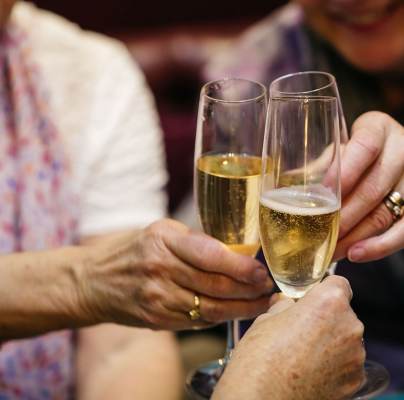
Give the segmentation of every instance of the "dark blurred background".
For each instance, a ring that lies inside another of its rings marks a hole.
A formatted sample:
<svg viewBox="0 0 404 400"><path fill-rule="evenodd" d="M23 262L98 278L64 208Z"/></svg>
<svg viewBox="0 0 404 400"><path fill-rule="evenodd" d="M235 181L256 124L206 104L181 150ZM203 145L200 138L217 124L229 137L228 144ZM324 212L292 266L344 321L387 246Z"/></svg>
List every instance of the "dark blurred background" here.
<svg viewBox="0 0 404 400"><path fill-rule="evenodd" d="M170 213L174 213L190 189L192 182L193 152L197 103L199 91L202 84L201 69L208 59L223 48L249 25L269 14L273 9L286 1L279 0L238 2L229 0L193 2L182 0L153 2L149 1L117 0L35 0L36 5L61 15L85 28L105 33L124 41L133 56L143 70L155 97L163 129L168 169L170 176L168 187Z"/></svg>
<svg viewBox="0 0 404 400"><path fill-rule="evenodd" d="M248 18L252 20L262 17L282 1L276 0L268 1L254 0L242 3L229 0L193 2L181 0L150 2L137 2L133 0L121 0L117 1L105 0L70 0L38 0L33 2L43 8L51 10L71 20L80 24L83 28L106 32L125 29L137 31L141 29L159 28L180 24L216 22L220 24L233 23L238 20Z"/></svg>

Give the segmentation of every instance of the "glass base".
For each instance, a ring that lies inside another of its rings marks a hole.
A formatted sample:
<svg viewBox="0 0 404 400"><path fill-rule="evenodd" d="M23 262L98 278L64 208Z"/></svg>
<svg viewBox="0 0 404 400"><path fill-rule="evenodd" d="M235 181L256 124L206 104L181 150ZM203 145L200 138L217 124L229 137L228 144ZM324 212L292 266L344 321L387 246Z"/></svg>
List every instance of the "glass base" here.
<svg viewBox="0 0 404 400"><path fill-rule="evenodd" d="M279 288L282 292L283 293L290 298L295 299L299 299L303 297L317 282L315 282L311 284L303 286L296 286L288 284L281 282L276 279L275 280L275 281Z"/></svg>
<svg viewBox="0 0 404 400"><path fill-rule="evenodd" d="M190 394L194 400L203 400L210 399L213 393L214 389L220 378L224 370L225 363L225 359L221 359L205 364L189 373L186 380L186 386L188 394ZM390 375L384 366L372 361L365 361L365 381L359 391L350 400L364 400L373 398L384 392L387 388L390 382Z"/></svg>
<svg viewBox="0 0 404 400"><path fill-rule="evenodd" d="M379 395L386 390L388 386L390 381L390 377L388 372L384 366L375 362L371 361L365 361L365 381L362 386L359 390L352 398L352 400L363 400L372 398Z"/></svg>
<svg viewBox="0 0 404 400"><path fill-rule="evenodd" d="M197 400L201 400L210 399L215 387L219 380L224 370L225 362L224 358L203 365L194 370L189 373L186 380L186 384L187 392L191 395L193 399Z"/></svg>

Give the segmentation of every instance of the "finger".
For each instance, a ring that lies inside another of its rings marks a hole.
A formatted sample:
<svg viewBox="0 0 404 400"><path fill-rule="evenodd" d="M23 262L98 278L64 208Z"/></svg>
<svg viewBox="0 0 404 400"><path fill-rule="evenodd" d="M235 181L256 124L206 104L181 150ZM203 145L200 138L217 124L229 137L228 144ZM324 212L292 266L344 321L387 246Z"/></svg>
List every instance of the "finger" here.
<svg viewBox="0 0 404 400"><path fill-rule="evenodd" d="M277 293L272 296L270 300L270 307L267 313L267 315L272 316L280 313L284 311L294 305L295 303L292 299L282 294Z"/></svg>
<svg viewBox="0 0 404 400"><path fill-rule="evenodd" d="M235 319L251 319L265 312L268 308L268 298L264 297L256 300L247 301L249 300L242 301L234 300L223 300L219 301L206 297L202 297L201 302L201 314L203 319L209 322L218 323Z"/></svg>
<svg viewBox="0 0 404 400"><path fill-rule="evenodd" d="M170 296L165 297L164 305L164 309L168 311L165 315L169 315L171 321L167 321L174 330L191 329L200 329L215 325L215 323L206 321L202 318L201 303L202 296L198 296L199 300L199 311L201 316L198 320L193 320L190 313L192 309L197 309L195 302L195 294L191 292L178 287L174 287L170 292Z"/></svg>
<svg viewBox="0 0 404 400"><path fill-rule="evenodd" d="M359 367L358 366L357 362L352 362L348 364L345 364L343 372L340 372L335 378L335 384L339 387L340 391L343 396L340 398L349 399L353 398L358 391L366 380L366 374L363 366Z"/></svg>
<svg viewBox="0 0 404 400"><path fill-rule="evenodd" d="M295 169L290 170L283 175L290 180L294 181L293 177L300 177L305 174L309 176L321 176L325 172L329 173L330 166L334 161L336 159L335 154L335 145L330 143L325 149L320 156L314 159L307 164L303 167ZM327 184L327 178L323 183Z"/></svg>
<svg viewBox="0 0 404 400"><path fill-rule="evenodd" d="M204 329L212 327L216 325L215 323L208 322L201 319L197 320L192 320L188 313L171 311L165 314L158 317L161 322L161 329L172 331L191 330L195 330ZM156 328L153 325L152 328Z"/></svg>
<svg viewBox="0 0 404 400"><path fill-rule="evenodd" d="M386 121L380 117L379 113L366 113L357 119L354 124L351 131L351 139L347 144L344 150L341 162L341 192L343 197L350 193L369 166L376 160L383 149L385 139Z"/></svg>
<svg viewBox="0 0 404 400"><path fill-rule="evenodd" d="M340 154L333 153L328 164L325 169L326 171L322 182L324 186L332 188L336 188L336 184L340 181L340 167L341 161L345 147L345 144L340 144ZM335 152L334 145L330 145Z"/></svg>
<svg viewBox="0 0 404 400"><path fill-rule="evenodd" d="M382 202L375 210L361 221L350 233L337 243L336 249L334 255L334 260L339 260L347 256L348 250L350 248L356 243L374 236L379 235L386 231L393 223L393 216L384 203ZM352 253L350 257L350 261L357 261Z"/></svg>
<svg viewBox="0 0 404 400"><path fill-rule="evenodd" d="M349 281L345 278L337 275L333 275L325 278L321 283L317 285L306 294L300 301L302 303L313 302L317 302L319 297L323 295L333 297L331 296L341 297L347 299L349 303L352 299L353 293Z"/></svg>
<svg viewBox="0 0 404 400"><path fill-rule="evenodd" d="M199 307L202 320L209 323L218 323L234 319L241 318L247 319L256 317L256 316L265 312L268 308L269 301L268 297L264 297L254 300L223 300L215 299L202 295L198 295L200 304ZM190 291L185 290L181 288L177 288L176 290L172 290L165 301L164 306L170 310L176 312L183 312L185 316L195 307L194 298L195 294Z"/></svg>
<svg viewBox="0 0 404 400"><path fill-rule="evenodd" d="M167 235L165 239L168 247L181 259L186 263L206 272L214 272L223 274L238 281L251 284L263 282L267 279L268 272L265 266L251 257L237 254L231 251L221 242L201 233L189 232L185 234Z"/></svg>
<svg viewBox="0 0 404 400"><path fill-rule="evenodd" d="M194 268L178 259L175 259L175 265L169 267L172 272L172 280L178 285L191 291L205 295L213 298L222 299L256 299L264 295L268 295L273 292L274 286L273 282L268 275L261 282L254 284L248 284L237 281L225 275L211 272L205 272Z"/></svg>
<svg viewBox="0 0 404 400"><path fill-rule="evenodd" d="M212 323L201 319L193 321L189 313L195 306L193 293L183 290L172 284L169 289L166 285L164 289L158 281L149 283L147 287L149 301L142 303L141 314L141 318L146 327L153 329L176 330L192 329L212 326Z"/></svg>
<svg viewBox="0 0 404 400"><path fill-rule="evenodd" d="M404 157L398 156L397 151L403 151L399 147L404 144L400 142L404 139L396 135L391 135L386 143L382 154L370 169L363 179L344 201L341 212L340 231L340 238L344 237L353 227L380 204L386 196L400 179L404 168Z"/></svg>
<svg viewBox="0 0 404 400"><path fill-rule="evenodd" d="M358 262L365 262L380 259L392 254L404 248L404 220L402 219L381 235L374 237L368 239L355 244L348 250L348 258L353 261Z"/></svg>

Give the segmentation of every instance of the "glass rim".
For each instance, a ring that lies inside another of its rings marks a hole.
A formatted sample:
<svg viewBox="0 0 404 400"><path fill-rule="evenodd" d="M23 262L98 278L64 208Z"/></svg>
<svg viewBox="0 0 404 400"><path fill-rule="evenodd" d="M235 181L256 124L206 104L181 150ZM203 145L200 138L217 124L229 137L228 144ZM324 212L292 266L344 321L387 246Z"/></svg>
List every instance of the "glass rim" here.
<svg viewBox="0 0 404 400"><path fill-rule="evenodd" d="M268 91L265 85L257 81L241 78L226 77L219 79L210 81L206 83L202 86L201 92L201 96L202 96L210 100L218 103L233 104L241 104L260 100L267 96ZM235 81L251 83L261 88L263 93L254 97L244 99L240 100L225 100L216 98L206 94L206 90L209 86L223 82L227 82L228 81Z"/></svg>
<svg viewBox="0 0 404 400"><path fill-rule="evenodd" d="M323 101L331 102L336 103L338 102L338 98L335 96L325 96L313 95L315 96L307 95L289 95L285 96L274 96L270 98L270 101L302 101L306 102Z"/></svg>
<svg viewBox="0 0 404 400"><path fill-rule="evenodd" d="M283 80L287 79L294 76L313 75L322 75L327 77L331 81L325 85L318 88L307 91L296 91L294 92L282 91L274 89L278 94L282 95L305 94L317 92L328 88L336 84L336 80L334 76L330 73L322 71L318 71L312 70L314 71L305 71L287 74L279 77L273 81L270 85L270 94L272 98L271 89L274 84L278 83Z"/></svg>

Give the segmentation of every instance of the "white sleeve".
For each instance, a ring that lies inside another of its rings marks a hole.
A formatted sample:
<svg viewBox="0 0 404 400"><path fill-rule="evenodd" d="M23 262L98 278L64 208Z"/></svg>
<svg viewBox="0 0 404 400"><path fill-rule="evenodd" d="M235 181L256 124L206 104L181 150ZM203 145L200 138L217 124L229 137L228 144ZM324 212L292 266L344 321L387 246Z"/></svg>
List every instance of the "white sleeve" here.
<svg viewBox="0 0 404 400"><path fill-rule="evenodd" d="M89 118L80 163L86 171L80 186L81 211L79 232L81 236L93 235L121 229L144 226L166 215L166 197L164 189L167 179L161 131L153 99L142 74L126 51L118 46L107 61L93 93L94 104L90 108Z"/></svg>

